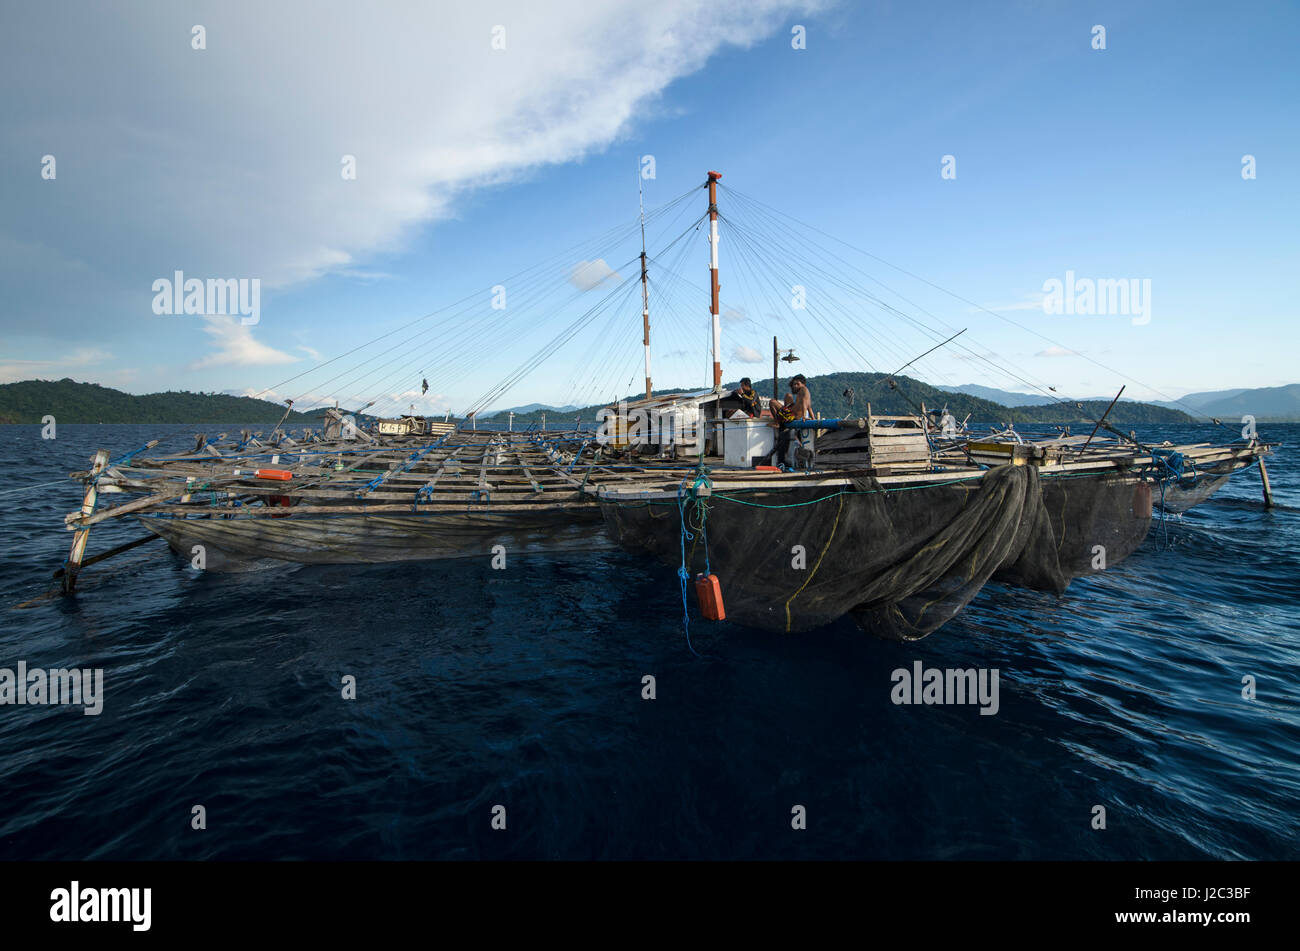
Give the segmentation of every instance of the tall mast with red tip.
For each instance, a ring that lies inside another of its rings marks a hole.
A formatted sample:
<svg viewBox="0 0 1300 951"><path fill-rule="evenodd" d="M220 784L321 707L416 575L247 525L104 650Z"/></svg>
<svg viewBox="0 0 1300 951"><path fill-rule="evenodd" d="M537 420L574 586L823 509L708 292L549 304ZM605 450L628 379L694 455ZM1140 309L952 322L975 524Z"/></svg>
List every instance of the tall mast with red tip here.
<svg viewBox="0 0 1300 951"><path fill-rule="evenodd" d="M715 390L721 389L720 341L720 327L718 261L717 192L717 183L722 174L711 170L708 175L709 209L710 228L709 237L711 252L711 295L713 374L713 385Z"/></svg>

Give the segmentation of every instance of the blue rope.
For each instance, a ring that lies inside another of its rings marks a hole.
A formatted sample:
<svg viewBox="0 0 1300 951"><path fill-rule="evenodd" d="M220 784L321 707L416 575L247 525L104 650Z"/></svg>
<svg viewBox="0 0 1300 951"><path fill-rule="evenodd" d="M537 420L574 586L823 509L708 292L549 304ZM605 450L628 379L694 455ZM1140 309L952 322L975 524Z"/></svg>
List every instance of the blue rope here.
<svg viewBox="0 0 1300 951"><path fill-rule="evenodd" d="M712 486L707 474L704 470L700 469L691 490L691 494L695 504L698 517L698 527L704 542L706 565L705 576L711 575L708 540L706 527L708 510L707 505L700 500L697 493L700 486L705 484L711 491Z"/></svg>
<svg viewBox="0 0 1300 951"><path fill-rule="evenodd" d="M686 541L694 541L695 535L689 530L686 512L687 488L688 475L678 487L678 505L681 530L680 540L681 562L678 570L683 608L683 623L687 643L691 653L697 657L701 656L694 648L690 639L689 626L688 586L691 577L687 566ZM707 517L707 510L695 495L700 484L710 484L706 475L701 469L689 491L691 499L696 502L697 510L701 512L700 531L704 536L706 560L706 574L710 573L708 557L707 534L704 530L704 521Z"/></svg>
<svg viewBox="0 0 1300 951"><path fill-rule="evenodd" d="M584 440L578 449L574 454L574 457L566 471L571 472L576 465L580 458L582 453L591 441L592 440Z"/></svg>
<svg viewBox="0 0 1300 951"><path fill-rule="evenodd" d="M150 447L146 444L115 459L109 462L105 465L105 469L114 466L120 465L125 462L128 461L136 455L147 450Z"/></svg>
<svg viewBox="0 0 1300 951"><path fill-rule="evenodd" d="M1154 477L1160 488L1160 523L1163 547L1167 549L1169 545L1168 539L1167 512L1165 506L1167 482L1188 483L1189 487L1195 485L1200 474L1195 461L1182 454L1172 450L1163 450L1152 448L1150 452L1153 460Z"/></svg>

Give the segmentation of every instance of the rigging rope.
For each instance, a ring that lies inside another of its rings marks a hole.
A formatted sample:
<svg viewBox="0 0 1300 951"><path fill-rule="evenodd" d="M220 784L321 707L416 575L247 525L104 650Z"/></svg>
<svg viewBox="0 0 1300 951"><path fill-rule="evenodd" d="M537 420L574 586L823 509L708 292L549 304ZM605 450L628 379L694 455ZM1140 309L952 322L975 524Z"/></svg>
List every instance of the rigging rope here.
<svg viewBox="0 0 1300 951"><path fill-rule="evenodd" d="M840 244L849 249L872 259L959 301L1034 335L1047 342L1063 349L1107 371L1146 388L1166 400L1185 407L1193 417L1204 417L1226 429L1230 429L1217 420L1145 383L1061 344L1049 337L924 278L797 218L779 210L753 197L740 192L733 188L719 183L719 188L724 188L729 196L741 198ZM998 367L1004 372L1009 372L1005 367ZM871 278L885 287L878 279ZM1054 394L1051 399L1059 399ZM860 269L853 268L864 274Z"/></svg>

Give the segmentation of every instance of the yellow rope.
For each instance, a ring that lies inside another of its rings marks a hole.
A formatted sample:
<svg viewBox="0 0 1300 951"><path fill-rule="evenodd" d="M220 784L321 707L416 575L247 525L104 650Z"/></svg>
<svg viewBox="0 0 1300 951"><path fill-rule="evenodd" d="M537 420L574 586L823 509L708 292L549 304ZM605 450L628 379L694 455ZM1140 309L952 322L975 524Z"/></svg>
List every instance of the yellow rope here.
<svg viewBox="0 0 1300 951"><path fill-rule="evenodd" d="M839 497L839 505L830 536L826 544L823 548L812 570L804 582L785 603L786 623L785 632L790 632L791 622L790 606L793 601L811 581L815 575L821 562L834 539L843 505L843 493Z"/></svg>

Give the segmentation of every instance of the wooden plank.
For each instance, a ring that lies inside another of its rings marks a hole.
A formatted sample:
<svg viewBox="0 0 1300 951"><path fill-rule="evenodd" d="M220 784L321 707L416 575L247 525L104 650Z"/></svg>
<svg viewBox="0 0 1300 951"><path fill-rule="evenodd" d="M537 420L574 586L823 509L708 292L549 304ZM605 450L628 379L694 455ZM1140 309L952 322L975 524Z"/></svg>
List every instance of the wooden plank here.
<svg viewBox="0 0 1300 951"><path fill-rule="evenodd" d="M483 453L480 462L479 473L477 485L480 492L485 491L491 491L492 487L487 481L486 474L489 458L495 458L495 441L490 441L483 449Z"/></svg>
<svg viewBox="0 0 1300 951"><path fill-rule="evenodd" d="M90 515L81 515L73 513L66 517L65 522L69 529L84 530L105 520L118 517L145 509L176 497L179 493L170 489L167 492L139 499Z"/></svg>
<svg viewBox="0 0 1300 951"><path fill-rule="evenodd" d="M516 450L514 454L532 486L535 493L541 493L545 490L533 475L531 470L527 464L522 453Z"/></svg>
<svg viewBox="0 0 1300 951"><path fill-rule="evenodd" d="M388 504L310 506L296 506L290 509L266 507L250 507L239 509L217 509L212 514L223 519L284 519L288 521L309 516L345 514L363 516L380 516L388 514L431 514L466 515L468 510L464 501L458 504L405 502ZM473 506L473 512L489 514L507 514L513 512L562 512L569 509L590 508L591 502L573 500L566 502L558 500L553 501L524 503L487 503ZM190 506L160 506L148 515L193 515L196 510Z"/></svg>

